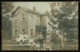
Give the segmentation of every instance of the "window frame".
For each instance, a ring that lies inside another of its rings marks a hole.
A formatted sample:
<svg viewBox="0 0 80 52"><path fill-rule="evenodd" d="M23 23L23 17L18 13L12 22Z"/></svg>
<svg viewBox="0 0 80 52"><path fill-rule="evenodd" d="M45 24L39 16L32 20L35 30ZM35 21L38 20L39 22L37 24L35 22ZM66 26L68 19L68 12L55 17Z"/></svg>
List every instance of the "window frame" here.
<svg viewBox="0 0 80 52"><path fill-rule="evenodd" d="M21 31L23 34L23 29L25 29L25 33L26 32L26 28L23 28L22 27Z"/></svg>
<svg viewBox="0 0 80 52"><path fill-rule="evenodd" d="M17 37L18 33L18 29L16 27L14 30L14 33ZM17 36L15 31L15 30L17 30Z"/></svg>
<svg viewBox="0 0 80 52"><path fill-rule="evenodd" d="M26 20L25 14L22 14L21 19L21 21L24 21ZM24 17L24 20L23 19Z"/></svg>
<svg viewBox="0 0 80 52"><path fill-rule="evenodd" d="M33 29L31 29L31 34L33 37Z"/></svg>
<svg viewBox="0 0 80 52"><path fill-rule="evenodd" d="M16 22L19 20L16 18L18 17L14 17L14 22ZM16 21L16 20L17 20L17 21Z"/></svg>

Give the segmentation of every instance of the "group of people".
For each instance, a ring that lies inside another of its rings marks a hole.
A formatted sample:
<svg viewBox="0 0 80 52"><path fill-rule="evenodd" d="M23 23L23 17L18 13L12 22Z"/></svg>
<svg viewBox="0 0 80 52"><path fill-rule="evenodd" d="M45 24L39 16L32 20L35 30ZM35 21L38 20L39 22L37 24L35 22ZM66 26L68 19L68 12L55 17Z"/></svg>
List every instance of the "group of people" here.
<svg viewBox="0 0 80 52"><path fill-rule="evenodd" d="M44 38L41 32L38 37L38 41L40 49L41 48L43 48L44 44ZM27 33L22 33L24 34L19 34L19 35L22 39L24 35L24 38L29 39L33 39L32 38L32 36L28 35L25 34ZM50 36L51 35L47 34L46 39L46 45L48 45L50 44ZM21 39L19 38L17 39L18 43ZM48 46L45 48L50 47ZM30 37L31 37L31 38L30 38Z"/></svg>
<svg viewBox="0 0 80 52"><path fill-rule="evenodd" d="M32 36L28 35L25 33L20 33L18 36L17 34L16 41L18 44L26 44L32 41L33 41Z"/></svg>

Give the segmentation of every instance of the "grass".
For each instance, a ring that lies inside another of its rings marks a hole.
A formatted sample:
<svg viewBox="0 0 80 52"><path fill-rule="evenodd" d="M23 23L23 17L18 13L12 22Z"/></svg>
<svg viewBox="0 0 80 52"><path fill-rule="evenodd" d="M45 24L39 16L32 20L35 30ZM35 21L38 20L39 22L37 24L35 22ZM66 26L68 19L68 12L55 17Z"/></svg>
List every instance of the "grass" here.
<svg viewBox="0 0 80 52"><path fill-rule="evenodd" d="M24 46L20 47L22 46L3 46L6 45L11 45L13 43L11 41L3 40L2 41L2 50L39 50L35 47L30 47L26 46L22 47ZM70 43L66 43L64 47L65 48L61 47L61 44L59 43L57 44L52 44L53 51L54 50L78 50L78 44L76 43L74 44Z"/></svg>
<svg viewBox="0 0 80 52"><path fill-rule="evenodd" d="M78 50L78 44L64 44L64 47L61 46L61 44L54 44L53 46L53 50ZM56 46L55 47L55 45L56 45Z"/></svg>

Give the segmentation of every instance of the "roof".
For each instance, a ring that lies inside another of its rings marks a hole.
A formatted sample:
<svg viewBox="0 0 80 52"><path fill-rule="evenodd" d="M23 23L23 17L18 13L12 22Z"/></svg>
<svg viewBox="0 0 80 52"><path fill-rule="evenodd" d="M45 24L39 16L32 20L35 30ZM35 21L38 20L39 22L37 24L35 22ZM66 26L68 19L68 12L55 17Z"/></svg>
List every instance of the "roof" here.
<svg viewBox="0 0 80 52"><path fill-rule="evenodd" d="M26 11L27 12L32 13L38 15L44 15L46 14L42 14L37 11L32 10L25 7L19 6L12 12L13 17L15 13L19 8L20 8Z"/></svg>

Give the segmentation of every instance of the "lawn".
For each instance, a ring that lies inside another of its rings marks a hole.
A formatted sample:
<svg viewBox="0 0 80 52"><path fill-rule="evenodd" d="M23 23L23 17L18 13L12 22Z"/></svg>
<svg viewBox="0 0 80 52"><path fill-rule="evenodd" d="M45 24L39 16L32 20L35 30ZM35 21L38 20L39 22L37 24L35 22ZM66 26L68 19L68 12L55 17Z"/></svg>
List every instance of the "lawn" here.
<svg viewBox="0 0 80 52"><path fill-rule="evenodd" d="M41 49L37 49L36 47L22 46L4 46L7 45L11 45L13 43L10 41L6 40L2 40L2 50L39 50ZM78 44L76 43L69 43L63 44L66 46L63 47L62 48L60 43L56 44L51 44L52 46L52 50L78 50ZM46 50L47 50L47 49L46 48Z"/></svg>

